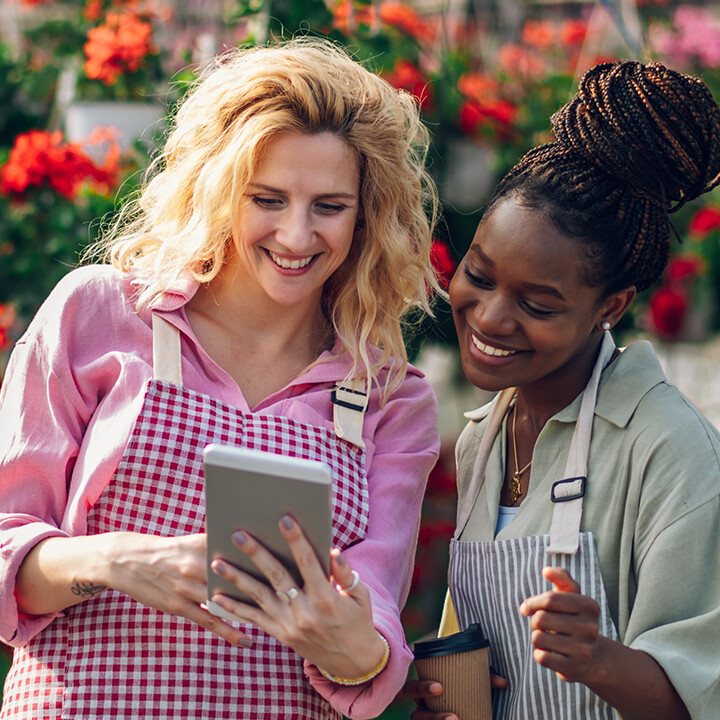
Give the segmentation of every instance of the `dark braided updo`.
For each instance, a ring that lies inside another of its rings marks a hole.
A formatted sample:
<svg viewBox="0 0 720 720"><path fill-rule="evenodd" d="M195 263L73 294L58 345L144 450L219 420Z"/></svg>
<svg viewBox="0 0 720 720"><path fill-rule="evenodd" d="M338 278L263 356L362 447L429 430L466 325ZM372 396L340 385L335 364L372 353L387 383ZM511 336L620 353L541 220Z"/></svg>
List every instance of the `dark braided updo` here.
<svg viewBox="0 0 720 720"><path fill-rule="evenodd" d="M544 210L561 234L584 241L589 261L583 281L591 287L604 287L605 295L632 285L642 292L658 280L668 260L672 232L669 214L720 183L720 109L702 80L667 69L661 63L622 62L598 64L583 76L577 96L550 118L557 141L536 148L527 153L499 184L486 213L515 191L523 205Z"/></svg>

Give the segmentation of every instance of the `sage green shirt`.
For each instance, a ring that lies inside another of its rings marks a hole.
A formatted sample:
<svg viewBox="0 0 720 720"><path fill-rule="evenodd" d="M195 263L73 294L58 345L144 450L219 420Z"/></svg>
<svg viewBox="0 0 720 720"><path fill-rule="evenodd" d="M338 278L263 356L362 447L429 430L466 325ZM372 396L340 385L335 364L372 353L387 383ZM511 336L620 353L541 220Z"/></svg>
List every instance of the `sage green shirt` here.
<svg viewBox="0 0 720 720"><path fill-rule="evenodd" d="M581 529L594 535L611 613L622 643L652 655L664 669L695 720L718 720L720 713L720 433L686 397L667 381L650 343L643 341L628 346L602 374L594 420ZM528 493L513 521L496 536L500 539L549 534L553 506L550 497L552 483L562 478L581 400L580 396L549 420L540 433L534 449ZM478 498L460 541L493 540L505 465L505 432L497 433ZM457 459L460 505L470 482L475 458L492 403L465 415L471 419L458 441Z"/></svg>

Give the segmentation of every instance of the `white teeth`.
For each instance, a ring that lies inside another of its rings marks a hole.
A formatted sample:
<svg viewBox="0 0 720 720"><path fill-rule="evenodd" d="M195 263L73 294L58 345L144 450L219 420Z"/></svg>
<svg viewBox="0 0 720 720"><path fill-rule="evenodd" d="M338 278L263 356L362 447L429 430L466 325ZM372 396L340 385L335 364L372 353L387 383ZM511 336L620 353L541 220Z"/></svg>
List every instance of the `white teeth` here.
<svg viewBox="0 0 720 720"><path fill-rule="evenodd" d="M482 353L493 356L504 357L516 354L517 351L507 350L503 350L480 342L475 336L471 334L471 338L473 343Z"/></svg>
<svg viewBox="0 0 720 720"><path fill-rule="evenodd" d="M271 251L268 251L274 262L279 266L285 269L298 269L307 266L312 260L314 256L310 256L301 259L291 260L282 257Z"/></svg>

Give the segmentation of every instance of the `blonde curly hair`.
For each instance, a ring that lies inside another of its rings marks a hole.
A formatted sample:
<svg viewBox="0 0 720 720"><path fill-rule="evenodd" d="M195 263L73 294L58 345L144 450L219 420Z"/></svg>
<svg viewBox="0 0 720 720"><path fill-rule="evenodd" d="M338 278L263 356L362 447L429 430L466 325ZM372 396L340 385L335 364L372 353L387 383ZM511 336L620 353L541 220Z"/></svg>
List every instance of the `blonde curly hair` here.
<svg viewBox="0 0 720 720"><path fill-rule="evenodd" d="M385 399L403 380L407 359L401 326L414 308L431 314L430 294L441 293L430 262L432 231L438 216L437 190L424 167L430 136L420 120L417 104L410 94L399 91L352 59L345 51L327 40L303 38L264 47L236 49L215 59L180 105L163 150L155 157L140 195L125 207L101 244L105 258L124 271L135 269L146 279L137 307L150 307L187 271L203 284L212 281L222 267L244 193L267 146L279 133L333 133L348 143L358 158L361 178L360 207L351 249L345 262L326 283L323 293L325 312L343 346L353 359L352 376L377 382L381 369L390 367L381 391Z"/></svg>

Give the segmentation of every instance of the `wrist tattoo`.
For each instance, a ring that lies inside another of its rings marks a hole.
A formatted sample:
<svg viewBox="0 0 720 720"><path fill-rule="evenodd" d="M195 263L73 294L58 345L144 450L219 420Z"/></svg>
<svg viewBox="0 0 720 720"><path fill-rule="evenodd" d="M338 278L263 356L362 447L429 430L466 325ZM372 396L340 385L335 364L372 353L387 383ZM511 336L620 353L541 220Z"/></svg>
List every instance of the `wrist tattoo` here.
<svg viewBox="0 0 720 720"><path fill-rule="evenodd" d="M83 583L79 582L71 588L73 594L84 599L88 599L94 597L104 591L107 586L101 585L96 585L92 583Z"/></svg>

